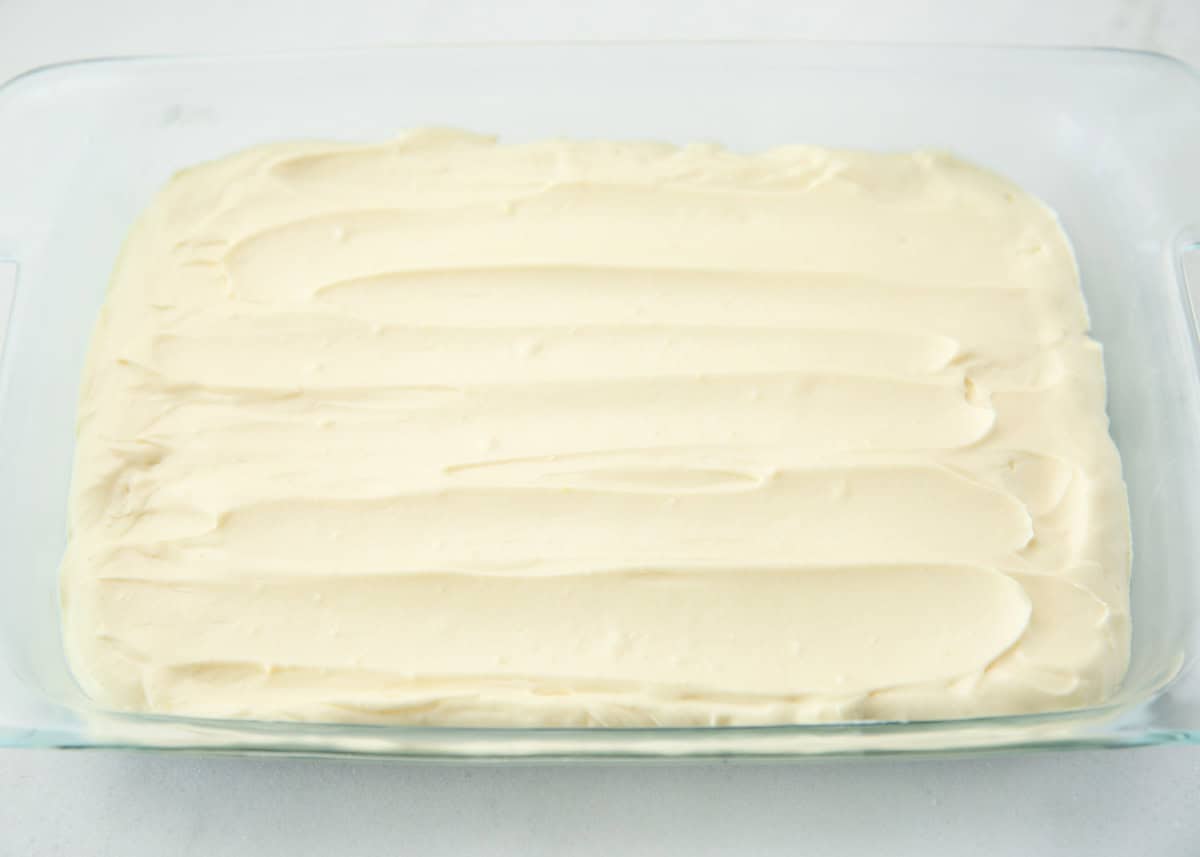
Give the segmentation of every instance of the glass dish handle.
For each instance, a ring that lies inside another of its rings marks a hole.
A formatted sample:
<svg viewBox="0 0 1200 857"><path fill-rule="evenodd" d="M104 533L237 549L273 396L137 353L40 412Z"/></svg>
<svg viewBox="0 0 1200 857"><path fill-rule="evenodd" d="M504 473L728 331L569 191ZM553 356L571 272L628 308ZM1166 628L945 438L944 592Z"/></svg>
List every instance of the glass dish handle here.
<svg viewBox="0 0 1200 857"><path fill-rule="evenodd" d="M72 719L57 711L34 693L10 663L0 661L0 747L10 746L63 745L79 743ZM21 269L17 254L0 240L0 394L7 380L4 363L13 326L11 320L15 310L18 277ZM2 457L5 450L0 447L0 485L5 490L16 490L8 481L9 475ZM5 569L6 574L16 570Z"/></svg>
<svg viewBox="0 0 1200 857"><path fill-rule="evenodd" d="M1188 226L1181 230L1173 245L1173 259L1183 299L1188 308L1193 336L1193 343L1200 361L1200 226Z"/></svg>
<svg viewBox="0 0 1200 857"><path fill-rule="evenodd" d="M1139 715L1141 719L1130 731L1149 743L1166 742L1200 743L1200 660L1196 657L1200 649L1200 627L1193 621L1186 632L1186 638L1174 672L1163 690ZM1200 372L1200 224L1192 224L1180 229L1170 247L1169 263L1173 266L1190 329L1195 366ZM1200 596L1200 585L1190 577L1179 594L1184 602L1195 602Z"/></svg>
<svg viewBox="0 0 1200 857"><path fill-rule="evenodd" d="M19 270L19 266L16 260L7 256L0 244L0 360L3 356L7 339L8 324L15 302L17 281Z"/></svg>

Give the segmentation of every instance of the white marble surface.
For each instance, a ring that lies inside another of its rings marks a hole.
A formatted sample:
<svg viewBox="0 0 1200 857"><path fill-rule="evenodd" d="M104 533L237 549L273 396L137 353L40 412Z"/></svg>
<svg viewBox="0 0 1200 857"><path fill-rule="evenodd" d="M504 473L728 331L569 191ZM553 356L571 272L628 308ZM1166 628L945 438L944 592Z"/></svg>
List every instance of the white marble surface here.
<svg viewBox="0 0 1200 857"><path fill-rule="evenodd" d="M772 765L521 767L414 766L389 763L21 751L0 752L0 855L138 855L497 854L655 854L974 855L1195 857L1200 854L1200 748L1169 748L910 761L889 760ZM477 2L341 0L302 11L294 0L105 0L0 0L0 80L39 64L85 56L138 53L219 52L426 40L760 37L1116 45L1165 51L1200 66L1200 4L1194 0L1022 0L974 3L951 0L789 2L785 0L651 0ZM0 323L8 305L0 275Z"/></svg>

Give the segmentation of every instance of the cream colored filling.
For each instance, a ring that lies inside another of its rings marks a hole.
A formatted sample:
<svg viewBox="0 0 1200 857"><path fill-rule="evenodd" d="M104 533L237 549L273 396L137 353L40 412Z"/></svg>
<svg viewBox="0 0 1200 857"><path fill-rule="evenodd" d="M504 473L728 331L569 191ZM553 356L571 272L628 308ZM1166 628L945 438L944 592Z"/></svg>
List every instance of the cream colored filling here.
<svg viewBox="0 0 1200 857"><path fill-rule="evenodd" d="M110 708L215 717L490 725L746 724L1009 714L1095 704L1114 693L1128 662L1129 521L1119 459L1108 434L1101 349L1091 339L1072 252L1052 213L995 175L936 152L884 155L791 146L748 157L710 146L560 141L514 146L459 132L422 130L383 145L269 145L182 172L159 194L130 235L95 334L84 379L63 598L68 655L85 690Z"/></svg>

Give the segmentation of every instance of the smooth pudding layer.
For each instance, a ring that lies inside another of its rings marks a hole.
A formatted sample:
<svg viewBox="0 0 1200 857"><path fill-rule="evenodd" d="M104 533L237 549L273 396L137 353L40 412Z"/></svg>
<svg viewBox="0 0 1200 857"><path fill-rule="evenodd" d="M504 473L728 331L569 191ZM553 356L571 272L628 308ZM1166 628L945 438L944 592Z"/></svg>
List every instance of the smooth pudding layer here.
<svg viewBox="0 0 1200 857"><path fill-rule="evenodd" d="M790 146L747 157L707 145L556 141L514 146L459 132L426 129L382 145L271 144L180 173L158 196L129 236L95 334L83 383L69 545L61 578L68 654L83 688L107 708L212 717L478 725L684 725L941 718L1041 711L1096 704L1114 692L1129 661L1129 516L1117 452L1108 434L1104 376L1067 241L1051 212L1009 182L941 153L875 154Z"/></svg>

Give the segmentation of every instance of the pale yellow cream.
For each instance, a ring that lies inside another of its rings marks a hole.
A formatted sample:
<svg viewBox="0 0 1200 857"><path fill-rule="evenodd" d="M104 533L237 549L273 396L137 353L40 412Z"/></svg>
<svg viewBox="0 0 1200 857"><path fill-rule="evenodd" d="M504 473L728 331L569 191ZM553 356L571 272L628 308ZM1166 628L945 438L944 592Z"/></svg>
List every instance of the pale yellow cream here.
<svg viewBox="0 0 1200 857"><path fill-rule="evenodd" d="M460 132L423 130L383 145L287 144L259 148L180 173L151 205L128 239L94 338L84 382L63 596L67 649L82 687L108 708L213 717L487 725L672 725L941 718L1049 710L1097 703L1113 693L1128 665L1130 528L1118 454L1108 434L1101 349L1092 341L1071 249L1051 212L1007 181L941 153L873 154L791 146L748 157L708 145L556 141L512 146Z"/></svg>

